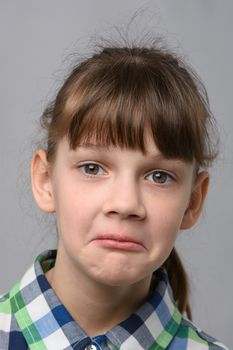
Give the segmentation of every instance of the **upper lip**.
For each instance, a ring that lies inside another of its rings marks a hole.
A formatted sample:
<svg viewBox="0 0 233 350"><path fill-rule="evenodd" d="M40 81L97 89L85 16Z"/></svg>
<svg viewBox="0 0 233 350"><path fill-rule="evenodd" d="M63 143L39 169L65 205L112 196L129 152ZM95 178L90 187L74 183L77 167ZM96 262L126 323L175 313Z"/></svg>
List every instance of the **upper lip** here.
<svg viewBox="0 0 233 350"><path fill-rule="evenodd" d="M144 247L143 243L139 240L136 239L131 236L126 234L122 234L116 233L117 234L111 233L107 233L105 234L101 234L95 237L94 240L103 239L113 240L121 242L132 242L143 246Z"/></svg>

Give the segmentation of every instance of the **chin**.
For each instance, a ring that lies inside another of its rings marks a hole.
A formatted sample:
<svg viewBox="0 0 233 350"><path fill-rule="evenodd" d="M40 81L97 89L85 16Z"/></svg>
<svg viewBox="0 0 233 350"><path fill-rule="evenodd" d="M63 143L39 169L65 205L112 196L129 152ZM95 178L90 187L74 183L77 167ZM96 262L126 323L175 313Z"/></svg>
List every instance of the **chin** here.
<svg viewBox="0 0 233 350"><path fill-rule="evenodd" d="M129 273L129 271L125 270L126 271L121 271L115 272L117 271L112 272L109 271L104 274L99 275L94 279L100 283L106 286L113 287L124 287L138 283L146 279L145 275L140 275L137 273Z"/></svg>

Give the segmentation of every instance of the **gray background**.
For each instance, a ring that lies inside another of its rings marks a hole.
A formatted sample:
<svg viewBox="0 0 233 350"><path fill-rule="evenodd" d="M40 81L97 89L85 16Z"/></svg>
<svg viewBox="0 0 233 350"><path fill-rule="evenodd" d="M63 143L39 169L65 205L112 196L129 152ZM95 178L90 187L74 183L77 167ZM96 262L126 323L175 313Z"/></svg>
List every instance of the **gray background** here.
<svg viewBox="0 0 233 350"><path fill-rule="evenodd" d="M233 208L233 119L232 115L233 107L233 47L232 40L233 20L233 2L225 0L166 0L145 2L138 0L120 0L116 1L104 0L75 0L7 1L0 0L0 191L1 195L0 208L1 235L0 246L0 291L5 292L19 279L36 255L45 248L55 246L56 236L51 221L41 215L33 203L30 191L29 168L30 159L38 136L37 126L40 114L62 79L71 59L65 60L68 54L88 44L89 35L95 33L104 33L111 24L125 24L136 10L143 6L147 9L135 29L140 31L143 21L154 27L155 31L166 35L171 45L184 54L202 78L208 90L212 110L218 121L221 137L221 155L215 166L211 171L212 177L209 195L203 215L195 229L180 235L177 245L190 276L191 282L193 314L195 323L233 348L233 315L232 308L233 282L232 278Z"/></svg>

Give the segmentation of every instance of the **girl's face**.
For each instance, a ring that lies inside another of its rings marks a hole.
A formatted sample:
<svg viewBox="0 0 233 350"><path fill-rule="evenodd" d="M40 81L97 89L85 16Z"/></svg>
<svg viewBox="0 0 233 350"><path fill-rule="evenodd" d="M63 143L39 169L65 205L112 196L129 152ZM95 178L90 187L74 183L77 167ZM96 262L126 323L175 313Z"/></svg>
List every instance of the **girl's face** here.
<svg viewBox="0 0 233 350"><path fill-rule="evenodd" d="M151 277L152 272L162 265L173 248L179 229L190 227L197 218L197 214L192 216L193 203L192 194L195 185L193 164L176 159L167 159L162 156L152 139L148 135L145 155L139 151L112 147L108 148L90 144L78 147L75 151L70 149L66 137L59 143L55 162L49 175L46 190L50 191L51 207L56 213L59 236L58 253L63 262L70 266L87 278L111 286L128 285ZM200 185L196 189L196 193L200 192ZM43 210L43 205L39 204Z"/></svg>

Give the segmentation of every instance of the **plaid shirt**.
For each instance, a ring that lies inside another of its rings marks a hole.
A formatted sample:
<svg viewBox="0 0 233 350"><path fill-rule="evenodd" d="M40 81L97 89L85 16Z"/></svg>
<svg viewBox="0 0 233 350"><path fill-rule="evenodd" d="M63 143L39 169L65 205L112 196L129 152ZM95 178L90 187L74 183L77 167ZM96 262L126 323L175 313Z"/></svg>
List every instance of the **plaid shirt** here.
<svg viewBox="0 0 233 350"><path fill-rule="evenodd" d="M85 350L150 350L161 350L165 349L174 350L218 350L227 348L197 328L189 321L184 319L174 303L166 272L160 268L156 273L156 280L155 287L146 303L127 319L114 327L105 334L91 338L82 330L59 300L44 275L54 264L56 256L56 250L50 250L38 256L34 264L26 273L20 282L8 293L0 297L0 350L46 350Z"/></svg>

